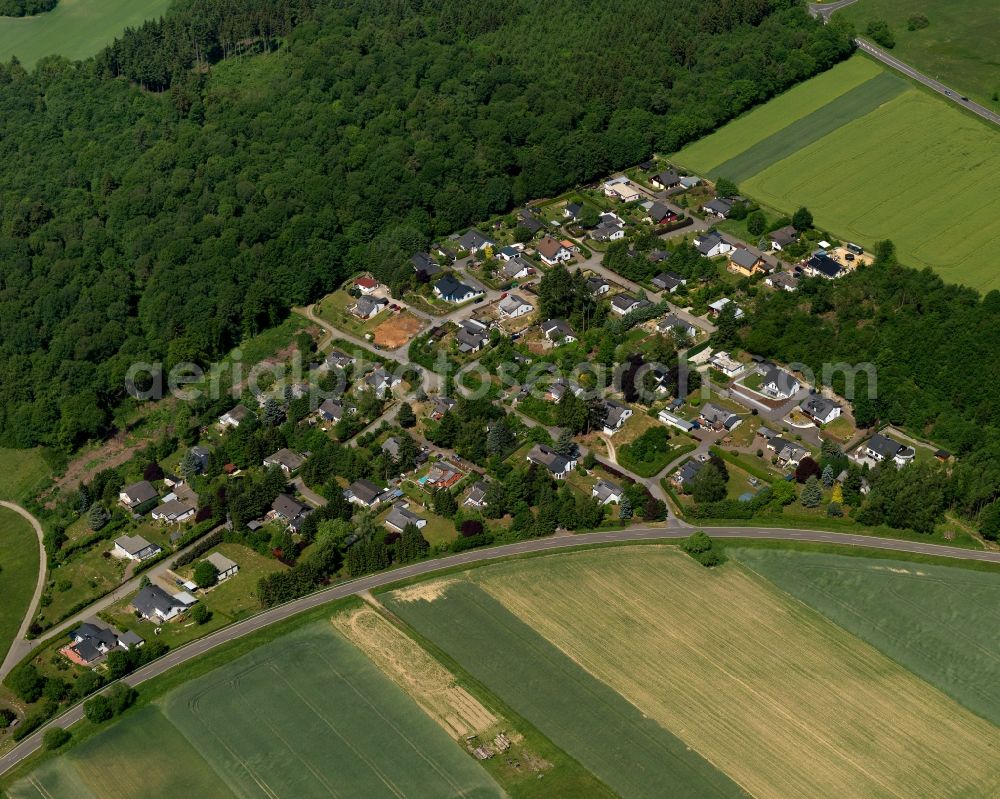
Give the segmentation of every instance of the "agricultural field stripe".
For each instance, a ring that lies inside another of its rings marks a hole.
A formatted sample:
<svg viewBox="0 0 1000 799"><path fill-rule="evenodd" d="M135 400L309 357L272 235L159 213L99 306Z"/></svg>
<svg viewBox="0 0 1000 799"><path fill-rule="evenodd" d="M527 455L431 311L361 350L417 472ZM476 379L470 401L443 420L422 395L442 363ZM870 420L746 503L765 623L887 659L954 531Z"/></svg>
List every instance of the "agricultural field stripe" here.
<svg viewBox="0 0 1000 799"><path fill-rule="evenodd" d="M890 72L883 72L826 104L821 108L798 120L710 170L710 176L714 178L725 177L738 183L755 175L776 163L829 134L848 122L866 115L903 92L909 86L905 80Z"/></svg>
<svg viewBox="0 0 1000 799"><path fill-rule="evenodd" d="M644 715L618 693L594 677L479 587L463 581L450 585L443 597L430 601L401 601L392 593L381 598L393 611L440 647L474 677L618 794L636 799L670 796L675 799L746 796L738 785L666 729Z"/></svg>

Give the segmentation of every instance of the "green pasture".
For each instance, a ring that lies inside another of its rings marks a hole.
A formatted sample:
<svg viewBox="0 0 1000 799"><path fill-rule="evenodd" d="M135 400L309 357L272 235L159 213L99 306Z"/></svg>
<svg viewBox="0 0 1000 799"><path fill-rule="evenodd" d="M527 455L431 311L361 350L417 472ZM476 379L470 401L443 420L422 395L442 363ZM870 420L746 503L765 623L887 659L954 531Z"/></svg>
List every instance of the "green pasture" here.
<svg viewBox="0 0 1000 799"><path fill-rule="evenodd" d="M906 90L909 84L902 78L891 72L882 72L869 80L851 89L815 111L790 123L786 127L759 141L741 153L713 167L709 173L712 178L725 177L739 183L833 132L845 124L869 113Z"/></svg>
<svg viewBox="0 0 1000 799"><path fill-rule="evenodd" d="M751 146L785 129L789 124L805 117L822 108L835 99L883 73L881 67L871 60L856 56L796 86L765 104L750 111L710 135L691 144L670 158L677 163L701 174L710 174L717 165L742 154Z"/></svg>
<svg viewBox="0 0 1000 799"><path fill-rule="evenodd" d="M11 643L16 636L35 589L39 564L38 544L34 530L24 518L13 511L0 507L0 592L3 596L0 617L0 662L5 657Z"/></svg>
<svg viewBox="0 0 1000 799"><path fill-rule="evenodd" d="M272 642L180 688L166 698L164 712L239 797L414 797L463 796L473 798L502 796L500 788L421 708L359 651L322 622Z"/></svg>
<svg viewBox="0 0 1000 799"><path fill-rule="evenodd" d="M756 547L751 549L727 548L727 553L793 596L812 607L987 720L1000 726L1000 684L997 680L1000 651L1000 575L934 564Z"/></svg>
<svg viewBox="0 0 1000 799"><path fill-rule="evenodd" d="M42 448L26 449L0 448L0 499L19 502L32 496L39 490L42 484L51 474L51 470L44 460Z"/></svg>
<svg viewBox="0 0 1000 799"><path fill-rule="evenodd" d="M992 97L1000 90L1000 11L995 0L922 0L918 3L908 0L862 0L836 12L836 16L852 21L858 31L863 33L870 19L883 19L889 24L896 42L892 54L933 78L940 80L996 111L1000 106ZM926 28L913 31L908 30L907 20L915 13L924 14L930 23Z"/></svg>
<svg viewBox="0 0 1000 799"><path fill-rule="evenodd" d="M789 213L802 204L810 208L818 225L866 246L885 238L894 240L900 262L913 267L930 267L950 282L961 283L986 291L997 286L1000 275L991 254L1000 243L1000 195L994 190L1000 180L1000 137L991 128L919 89L910 89L865 116L848 123L743 182L742 189L752 197Z"/></svg>
<svg viewBox="0 0 1000 799"><path fill-rule="evenodd" d="M0 17L0 60L5 62L16 56L25 67L31 68L42 58L49 55L60 55L75 60L93 56L128 27L136 27L146 20L162 16L173 0L60 0L53 11L34 16L18 18Z"/></svg>
<svg viewBox="0 0 1000 799"><path fill-rule="evenodd" d="M50 760L9 789L10 799L146 799L150 797L201 797L220 799L234 796L205 760L154 705L143 708L72 749L64 756Z"/></svg>
<svg viewBox="0 0 1000 799"><path fill-rule="evenodd" d="M734 783L668 731L646 717L620 695L595 678L479 588L465 581L448 586L446 595L433 601L398 601L393 594L382 594L380 599L459 664L551 740L620 795L631 797L735 797L744 795Z"/></svg>

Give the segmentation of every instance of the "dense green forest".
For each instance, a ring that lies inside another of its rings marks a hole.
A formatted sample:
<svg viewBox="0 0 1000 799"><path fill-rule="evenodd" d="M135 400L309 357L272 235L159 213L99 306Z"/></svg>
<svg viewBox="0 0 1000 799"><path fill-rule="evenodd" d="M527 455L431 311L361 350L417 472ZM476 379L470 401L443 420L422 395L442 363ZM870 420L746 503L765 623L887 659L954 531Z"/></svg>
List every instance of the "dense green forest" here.
<svg viewBox="0 0 1000 799"><path fill-rule="evenodd" d="M542 6L528 0L180 0L164 20L129 32L97 58L79 65L50 57L29 74L15 62L0 69L0 444L23 447L42 442L69 447L106 432L123 394L123 374L135 360L207 361L363 266L385 278L432 237L680 145L843 57L851 48L847 31L811 20L800 0L677 0L667 9L652 0L619 3L555 0Z"/></svg>
<svg viewBox="0 0 1000 799"><path fill-rule="evenodd" d="M20 17L33 15L46 12L52 10L57 4L58 0L0 0L0 16Z"/></svg>

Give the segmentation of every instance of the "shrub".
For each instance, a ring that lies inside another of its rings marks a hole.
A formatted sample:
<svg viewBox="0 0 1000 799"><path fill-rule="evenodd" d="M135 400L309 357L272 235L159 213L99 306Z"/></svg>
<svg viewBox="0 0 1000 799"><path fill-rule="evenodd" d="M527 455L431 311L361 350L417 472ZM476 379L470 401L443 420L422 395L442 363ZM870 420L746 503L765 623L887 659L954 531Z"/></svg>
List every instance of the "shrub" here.
<svg viewBox="0 0 1000 799"><path fill-rule="evenodd" d="M193 577L195 584L202 589L214 586L218 578L218 570L216 566L207 560L203 560L196 565L193 572Z"/></svg>
<svg viewBox="0 0 1000 799"><path fill-rule="evenodd" d="M112 711L115 715L119 715L133 705L138 695L136 689L124 683L118 683L109 691L107 695Z"/></svg>
<svg viewBox="0 0 1000 799"><path fill-rule="evenodd" d="M724 561L724 556L721 550L711 538L701 530L681 541L680 548L704 566L710 568L720 564Z"/></svg>
<svg viewBox="0 0 1000 799"><path fill-rule="evenodd" d="M17 718L16 713L12 710L8 708L0 708L0 729L5 729L9 727L12 722Z"/></svg>
<svg viewBox="0 0 1000 799"><path fill-rule="evenodd" d="M86 718L94 724L100 724L110 719L114 714L114 708L110 699L104 695L97 695L84 702L84 713Z"/></svg>
<svg viewBox="0 0 1000 799"><path fill-rule="evenodd" d="M867 35L878 44L888 49L892 49L895 44L894 35L885 20L870 20L866 30Z"/></svg>
<svg viewBox="0 0 1000 799"><path fill-rule="evenodd" d="M197 603L192 609L190 613L190 617L197 625L203 625L211 619L212 615L211 611L202 603Z"/></svg>
<svg viewBox="0 0 1000 799"><path fill-rule="evenodd" d="M914 14L909 17L907 23L907 27L909 31L914 31L926 28L929 24L929 20L925 15L917 13L919 14Z"/></svg>
<svg viewBox="0 0 1000 799"><path fill-rule="evenodd" d="M54 750L59 748L66 744L72 736L70 732L60 727L52 727L43 733L43 745L46 750Z"/></svg>

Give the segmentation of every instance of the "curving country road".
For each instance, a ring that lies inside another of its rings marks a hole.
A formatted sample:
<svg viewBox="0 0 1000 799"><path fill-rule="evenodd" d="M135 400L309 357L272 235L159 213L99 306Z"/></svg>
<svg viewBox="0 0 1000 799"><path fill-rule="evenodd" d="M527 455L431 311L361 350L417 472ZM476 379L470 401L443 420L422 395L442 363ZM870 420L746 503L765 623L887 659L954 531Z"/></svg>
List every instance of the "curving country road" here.
<svg viewBox="0 0 1000 799"><path fill-rule="evenodd" d="M407 578L426 576L454 567L479 563L505 557L566 549L585 545L622 543L682 538L690 534L692 528L676 526L669 528L633 528L624 530L573 535L569 534L517 542L485 549L472 550L443 558L416 563L389 571L349 580L274 608L220 630L172 651L126 678L128 685L137 686L217 647L326 603L382 587ZM972 550L906 540L887 539L862 535L811 530L740 527L701 527L713 536L721 538L744 538L825 543L970 560L1000 563L1000 552ZM41 747L42 735L51 725L66 727L82 719L82 704L78 704L32 734L0 759L0 774L4 773Z"/></svg>
<svg viewBox="0 0 1000 799"><path fill-rule="evenodd" d="M12 511L26 519L32 527L36 535L39 549L39 567L35 590L30 603L25 612L22 622L15 638L11 643L0 668L0 677L6 674L30 649L30 645L25 639L30 623L35 617L44 588L47 562L44 546L44 533L39 521L28 511L16 503L0 500L0 506Z"/></svg>
<svg viewBox="0 0 1000 799"><path fill-rule="evenodd" d="M859 50L868 54L895 70L933 90L963 108L994 124L1000 125L1000 115L974 101L967 99L963 93L929 77L865 39L855 38L854 43ZM828 23L835 11L857 2L857 0L837 0L836 2L820 3L810 3L808 12Z"/></svg>

